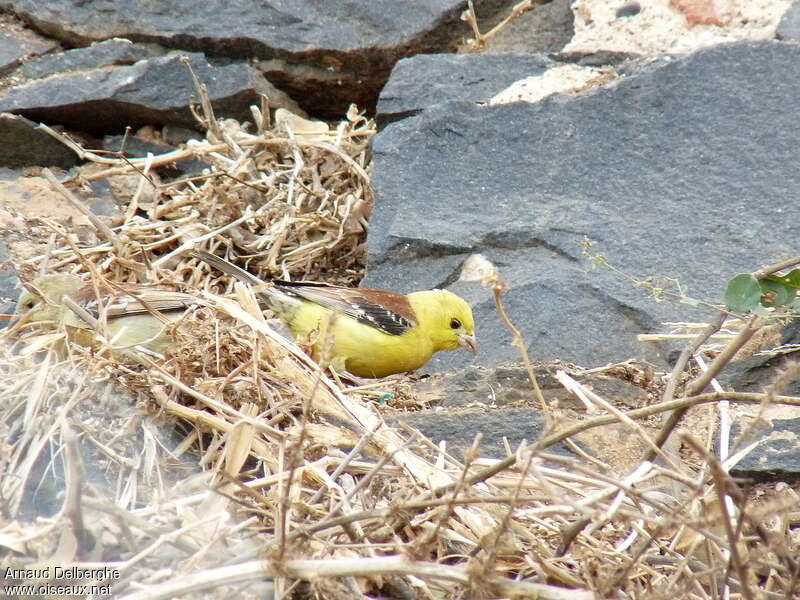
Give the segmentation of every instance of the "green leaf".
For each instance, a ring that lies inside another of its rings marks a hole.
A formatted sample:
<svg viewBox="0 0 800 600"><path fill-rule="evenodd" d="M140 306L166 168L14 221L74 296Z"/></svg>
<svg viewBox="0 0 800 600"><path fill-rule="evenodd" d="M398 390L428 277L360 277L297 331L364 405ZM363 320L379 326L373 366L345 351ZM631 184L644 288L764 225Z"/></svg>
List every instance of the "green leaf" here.
<svg viewBox="0 0 800 600"><path fill-rule="evenodd" d="M729 281L725 292L724 299L727 306L731 311L742 313L750 311L759 306L762 293L761 287L758 280L751 274L740 274L735 276Z"/></svg>
<svg viewBox="0 0 800 600"><path fill-rule="evenodd" d="M762 293L761 303L765 306L772 307L782 306L791 302L796 297L796 288L786 284L782 279L777 281L771 278L767 278L759 282Z"/></svg>
<svg viewBox="0 0 800 600"><path fill-rule="evenodd" d="M795 288L800 288L800 269L794 269L787 274L782 277L783 281L788 285Z"/></svg>

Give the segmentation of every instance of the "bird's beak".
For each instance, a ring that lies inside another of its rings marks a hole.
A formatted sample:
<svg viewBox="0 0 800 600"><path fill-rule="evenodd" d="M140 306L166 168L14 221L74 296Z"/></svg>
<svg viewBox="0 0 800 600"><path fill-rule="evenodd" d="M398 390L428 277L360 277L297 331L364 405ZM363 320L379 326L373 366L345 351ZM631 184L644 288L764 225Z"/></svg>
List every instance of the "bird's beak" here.
<svg viewBox="0 0 800 600"><path fill-rule="evenodd" d="M458 344L465 349L473 353L477 353L478 349L478 346L476 338L474 335L460 334L458 336Z"/></svg>
<svg viewBox="0 0 800 600"><path fill-rule="evenodd" d="M9 315L8 323L3 333L5 335L9 335L15 333L24 323L23 318L22 320L23 315ZM3 318L7 317L3 314Z"/></svg>

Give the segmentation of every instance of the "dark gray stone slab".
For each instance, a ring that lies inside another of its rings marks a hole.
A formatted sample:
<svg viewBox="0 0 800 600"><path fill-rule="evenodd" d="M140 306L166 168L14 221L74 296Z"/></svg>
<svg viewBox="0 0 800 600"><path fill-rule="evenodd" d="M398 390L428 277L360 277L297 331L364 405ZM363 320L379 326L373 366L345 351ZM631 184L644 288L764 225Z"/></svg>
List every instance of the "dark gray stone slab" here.
<svg viewBox="0 0 800 600"><path fill-rule="evenodd" d="M776 30L776 38L783 40L800 40L800 2L795 1L783 16Z"/></svg>
<svg viewBox="0 0 800 600"><path fill-rule="evenodd" d="M418 53L453 50L470 29L459 17L467 5L465 0L419 0L413 3L390 0L354 0L346 2L309 2L302 0L254 3L246 0L215 0L191 3L180 0L166 0L159 2L118 2L110 0L2 0L0 5L40 30L68 45L79 46L111 37L122 37L139 42L154 42L163 46L219 56L262 59L266 77L290 94L297 93L305 109L318 115L340 118L350 103L372 107L394 63L400 58ZM511 4L508 0L487 0L477 3L479 18L484 18Z"/></svg>
<svg viewBox="0 0 800 600"><path fill-rule="evenodd" d="M84 48L79 48L45 56L26 62L22 68L23 75L28 78L39 78L62 72L92 69L115 65L130 65L140 60L164 54L164 50L152 44L136 44L124 39L115 38L96 43Z"/></svg>
<svg viewBox="0 0 800 600"><path fill-rule="evenodd" d="M800 226L794 217L800 176L796 153L798 139L796 114L789 109L800 95L800 46L775 42L727 44L638 69L618 84L584 94L548 98L541 102L488 107L465 101L442 102L415 116L389 125L374 140L374 183L377 198L369 234L369 263L365 286L406 290L449 285L473 302L481 350L477 364L495 365L518 356L487 292L471 284L453 284L461 261L475 251L497 263L509 287L504 299L511 318L522 331L533 360L560 359L593 366L637 356L664 365L671 347L640 343L635 335L659 329L661 321L707 319L708 311L670 302L655 303L646 292L602 268L595 270L582 257L582 243L589 238L610 261L632 275L675 278L690 297L719 302L729 277L795 253ZM428 367L436 371L466 364L464 353L439 353Z"/></svg>
<svg viewBox="0 0 800 600"><path fill-rule="evenodd" d="M104 67L87 71L67 72L32 81L10 89L0 96L0 110L20 114L34 121L61 124L70 128L97 134L119 131L127 126L160 125L170 123L190 127L197 124L188 107L196 95L190 74L177 54L143 60L129 66ZM260 102L260 94L268 94L274 106L296 107L293 103L275 90L256 70L244 63L212 65L200 54L190 54L189 58L192 68L199 79L206 84L217 117L232 116L243 121L250 118L249 106Z"/></svg>
<svg viewBox="0 0 800 600"><path fill-rule="evenodd" d="M465 451L470 448L476 436L482 434L479 456L492 458L506 458L506 453L503 438L507 440L512 451L516 450L520 443L524 440L530 444L536 441L543 431L544 421L540 412L530 409L473 410L450 413L427 411L406 414L395 419L417 429L434 443L438 443L443 440L447 442L447 452L462 460ZM563 444L558 444L548 449L548 452L571 454Z"/></svg>
<svg viewBox="0 0 800 600"><path fill-rule="evenodd" d="M453 409L463 409L478 406L509 408L532 407L538 409L539 405L526 369L520 365L508 365L494 368L474 367L422 379L413 385L415 397L422 398L440 408ZM640 408L648 403L648 393L640 387L616 377L593 374L572 376L580 383L615 405L630 408ZM558 369L564 369L564 365L546 365L533 368L537 383L548 406L585 412L585 405L556 380L555 374Z"/></svg>
<svg viewBox="0 0 800 600"><path fill-rule="evenodd" d="M730 474L735 477L744 477L757 480L786 479L794 479L800 476L800 418L793 419L772 419L772 425L764 431L759 432L760 443L738 463L731 469ZM733 434L736 438L741 432L741 428L737 427ZM743 444L753 443L749 438Z"/></svg>
<svg viewBox="0 0 800 600"><path fill-rule="evenodd" d="M505 437L513 451L525 439L530 445L538 441L544 432L544 420L526 369L518 364L489 369L474 367L421 379L413 384L413 397L424 401L430 409L386 418L406 423L419 430L434 443L446 440L448 452L461 459L477 434L482 433L481 456L502 458L506 456ZM580 383L615 405L625 409L644 406L648 401L648 394L643 388L615 376L592 373L573 377ZM555 376L556 371L566 366L555 364L535 367L535 377L547 406L557 414L575 417L586 414L586 406L559 383ZM544 449L545 452L569 453L568 447L559 443Z"/></svg>
<svg viewBox="0 0 800 600"><path fill-rule="evenodd" d="M465 7L465 3L454 0L423 0L412 5L384 0L365 0L341 3L291 1L254 3L241 0L226 1L218 0L188 4L180 0L165 0L161 2L118 2L111 0L51 0L45 3L34 0L15 0L1 4L52 36L77 43L99 40L114 36L137 40L172 41L171 45L207 51L227 42L229 55L272 57L277 52L305 52L312 48L340 51L352 51L369 45L382 46L410 41L425 26L433 26L438 19Z"/></svg>
<svg viewBox="0 0 800 600"><path fill-rule="evenodd" d="M724 389L733 389L744 392L762 392L766 388L775 384L778 375L792 370L797 359L795 352L776 354L758 353L734 361L717 377ZM800 319L794 318L784 325L779 327L779 341L772 342L768 347L776 345L787 347L792 346L800 347ZM779 395L800 396L800 378L790 379L782 377L783 387L774 391Z"/></svg>
<svg viewBox="0 0 800 600"><path fill-rule="evenodd" d="M540 75L556 63L541 54L509 54L450 54L418 55L398 61L387 84L381 92L377 107L379 117L382 122L391 121L414 114L447 100L463 100L473 102L487 102L495 95L519 79Z"/></svg>
<svg viewBox="0 0 800 600"><path fill-rule="evenodd" d="M33 166L57 167L67 169L75 165L79 162L78 156L63 144L38 128L36 124L22 117L2 112L0 116L0 166L14 168Z"/></svg>
<svg viewBox="0 0 800 600"><path fill-rule="evenodd" d="M6 28L0 32L0 73L4 73L15 68L26 58L46 53L57 47L57 43L53 41L44 39L27 32L20 31L15 28Z"/></svg>

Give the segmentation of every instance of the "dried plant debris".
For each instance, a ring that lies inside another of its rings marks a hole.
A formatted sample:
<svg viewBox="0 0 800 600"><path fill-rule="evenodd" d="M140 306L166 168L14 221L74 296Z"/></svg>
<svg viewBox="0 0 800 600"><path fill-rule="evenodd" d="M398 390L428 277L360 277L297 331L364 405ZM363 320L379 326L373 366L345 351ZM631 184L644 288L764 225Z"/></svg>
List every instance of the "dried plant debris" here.
<svg viewBox="0 0 800 600"><path fill-rule="evenodd" d="M270 324L251 290L199 267L188 253L197 246L224 254L260 276L356 283L362 270L365 226L371 207L368 143L374 124L354 111L336 127L279 113L271 124L267 109L253 109L254 126L215 120L207 108L202 117L208 136L168 155L128 161L75 148L92 163L65 182L44 174L84 218L79 236L69 220L38 217L42 245L18 266L26 281L48 272L72 272L100 289L129 290L135 283L190 294L196 299L177 320L163 324L171 343L160 353L137 347L119 349L98 325L93 343L80 343L64 324L20 332L0 345L0 557L10 573L0 585L85 585L79 596L137 599L176 598L476 598L717 597L721 594L790 596L798 590L797 491L790 486L760 491L755 502L745 486L728 478L696 435L685 434L685 456L663 452L619 473L575 445L576 458L547 453L548 446L609 423L650 447L639 419L666 411L656 403L624 411L563 373L555 378L601 414L567 426L552 418L542 440L512 449L499 461L480 457L478 441L460 460L412 430L386 425L377 399L389 395L415 406L406 381L395 379L348 387L311 361L301 347ZM88 181L127 179L120 220L108 223L84 208L81 196ZM163 184L151 174L156 165L193 155L212 165L205 173ZM663 385L664 375L647 372L646 381ZM774 394L771 403L792 401Z"/></svg>
<svg viewBox="0 0 800 600"><path fill-rule="evenodd" d="M45 228L83 248L80 255L117 281L153 281L162 278L197 285L193 263L184 259L188 250L201 246L224 253L263 277L319 280L347 284L357 283L363 270L365 231L373 200L367 171L369 138L374 132L374 123L353 110L345 121L323 133L293 133L295 122L282 117L272 128L263 117L255 133L231 119L218 124L202 141L190 140L185 148L162 156L131 160L103 157L83 149L77 149L93 163L63 183L89 194L91 181L107 180L117 194L125 194L123 214L111 235L96 229L93 238L85 232L79 237L41 216L31 225ZM205 172L164 184L153 172L155 166L193 155L211 165ZM59 269L87 270L68 245L49 253ZM44 256L32 257L31 264L40 264Z"/></svg>

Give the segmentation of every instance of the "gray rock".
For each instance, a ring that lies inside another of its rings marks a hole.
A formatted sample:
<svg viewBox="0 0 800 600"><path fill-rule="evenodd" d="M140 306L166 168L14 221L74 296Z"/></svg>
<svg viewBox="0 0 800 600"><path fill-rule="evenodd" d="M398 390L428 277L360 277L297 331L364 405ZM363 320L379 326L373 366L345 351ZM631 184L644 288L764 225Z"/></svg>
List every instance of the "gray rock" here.
<svg viewBox="0 0 800 600"><path fill-rule="evenodd" d="M776 38L783 40L800 40L800 2L795 1L789 8L781 19L776 31Z"/></svg>
<svg viewBox="0 0 800 600"><path fill-rule="evenodd" d="M221 56L264 59L265 75L274 83L291 94L298 93L305 109L319 116L341 117L351 102L365 108L372 106L394 63L400 58L419 53L452 50L470 28L459 19L467 3L463 0L421 0L411 3L392 0L357 0L349 2L307 2L300 0L255 4L246 0L217 0L195 3L173 0L146 3L103 0L0 0L0 5L54 38L74 46L117 36L140 42L155 42L163 46ZM484 18L511 4L508 0L487 0L476 3L480 18Z"/></svg>
<svg viewBox="0 0 800 600"><path fill-rule="evenodd" d="M764 392L769 386L774 386L780 375L793 370L796 362L795 353L791 353L773 355L766 353L758 353L734 361L727 366L717 379L724 389L734 389L741 392ZM779 339L774 339L770 334L768 338L769 343L763 344L766 349L776 346L800 346L800 319L795 318L779 329ZM774 389L775 393L781 395L800 396L800 378L790 379L781 376L782 387ZM779 328L778 324L772 327Z"/></svg>
<svg viewBox="0 0 800 600"><path fill-rule="evenodd" d="M636 334L658 330L662 321L709 319L709 312L673 302L655 303L646 292L603 268L595 269L580 255L585 238L598 242L594 249L632 276L674 277L690 297L719 302L729 277L789 255L799 234L795 197L800 181L796 158L796 119L790 110L800 93L800 47L776 42L726 44L640 69L618 84L579 95L552 97L536 104L516 104L488 107L465 101L444 102L386 128L374 140L374 185L377 197L369 234L369 264L364 286L406 290L448 285L473 303L481 349L477 364L495 365L518 357L486 291L471 284L453 284L461 261L472 252L481 252L498 265L509 288L503 298L510 317L521 330L533 360L561 359L594 366L637 356L664 366L672 347L637 342ZM465 365L464 353L439 353L428 367L436 371Z"/></svg>
<svg viewBox="0 0 800 600"><path fill-rule="evenodd" d="M0 34L0 73L4 73L15 68L27 57L44 54L57 47L57 43L13 28L5 28Z"/></svg>
<svg viewBox="0 0 800 600"><path fill-rule="evenodd" d="M760 443L729 471L733 477L744 477L759 480L797 478L800 474L800 418L793 419L773 419L771 425L763 431L759 431L755 439L748 437L742 440L742 445L752 443L756 439L760 439ZM733 430L734 439L744 432L739 426Z"/></svg>
<svg viewBox="0 0 800 600"><path fill-rule="evenodd" d="M405 423L418 430L436 444L443 440L447 442L447 452L459 459L463 459L465 451L470 448L477 434L482 433L479 456L494 458L505 458L506 454L503 438L507 440L512 451L516 450L520 443L525 440L530 444L536 441L544 430L544 421L539 411L530 409L479 410L472 409L467 411L451 411L446 413L437 411L424 411L406 414L391 420ZM564 444L557 444L546 451L564 454L571 454Z"/></svg>
<svg viewBox="0 0 800 600"><path fill-rule="evenodd" d="M22 68L23 75L28 78L39 78L66 71L73 71L99 68L104 66L123 65L130 65L140 60L164 54L164 50L152 44L136 44L124 39L115 38L93 44L87 47L74 49L59 53L49 55L26 62Z"/></svg>
<svg viewBox="0 0 800 600"><path fill-rule="evenodd" d="M86 71L68 72L32 81L10 89L0 97L0 110L20 114L35 121L61 124L71 128L96 134L122 130L126 126L160 125L170 123L190 127L197 124L188 107L196 95L190 74L177 54L140 61L130 66L105 67ZM200 81L206 84L217 117L230 116L244 121L250 118L249 106L260 102L260 93L269 95L272 105L293 109L297 106L278 91L249 65L242 63L211 65L202 54L190 54L189 58L192 68Z"/></svg>
<svg viewBox="0 0 800 600"><path fill-rule="evenodd" d="M533 9L526 12L506 24L488 43L485 51L489 53L506 52L559 52L574 36L574 16L570 6L570 0L554 0L550 2L535 4ZM495 24L491 21L482 25L482 31L488 31L487 27ZM498 17L505 17L508 12L503 12Z"/></svg>
<svg viewBox="0 0 800 600"><path fill-rule="evenodd" d="M422 54L397 61L390 78L380 95L377 108L382 123L407 117L446 100L463 100L477 103L487 102L495 95L519 79L542 74L555 63L542 55L534 54Z"/></svg>
<svg viewBox="0 0 800 600"><path fill-rule="evenodd" d="M67 169L75 165L79 162L78 156L70 149L43 131L37 128L36 124L20 116L4 113L0 117L0 166L12 168L19 168L29 166L37 166L56 167Z"/></svg>
<svg viewBox="0 0 800 600"><path fill-rule="evenodd" d="M518 364L488 369L475 367L422 379L413 384L413 396L436 408L394 416L390 419L411 425L435 443L446 440L448 452L461 459L477 434L482 433L481 455L497 458L505 457L506 451L503 438L507 439L513 451L524 438L530 444L538 442L544 431L544 421L526 369ZM644 389L616 376L589 374L574 378L613 404L627 408L644 406L648 400L648 394ZM559 383L553 373L564 365L550 365L535 368L535 377L547 405L558 415L580 415L586 412L586 406ZM567 454L570 450L559 442L543 451Z"/></svg>
<svg viewBox="0 0 800 600"><path fill-rule="evenodd" d="M509 365L493 368L473 367L423 379L413 384L414 396L441 408L452 409L472 408L479 406L506 409L524 407L539 407L526 369L520 365ZM640 387L616 377L593 374L573 377L579 382L614 404L632 408L644 406L648 400L647 392ZM537 366L534 370L537 383L548 406L572 410L581 413L585 412L585 405L563 387L554 376L557 369L565 367L558 365Z"/></svg>

